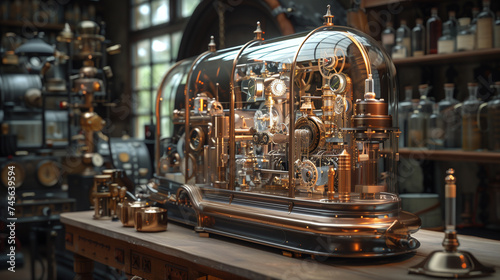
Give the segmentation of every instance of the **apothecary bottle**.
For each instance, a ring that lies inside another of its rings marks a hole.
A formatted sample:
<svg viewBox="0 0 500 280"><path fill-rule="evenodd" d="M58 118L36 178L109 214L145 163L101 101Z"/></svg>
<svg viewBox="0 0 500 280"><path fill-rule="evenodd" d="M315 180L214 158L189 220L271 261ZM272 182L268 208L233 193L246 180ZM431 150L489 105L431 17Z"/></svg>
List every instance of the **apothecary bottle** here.
<svg viewBox="0 0 500 280"><path fill-rule="evenodd" d="M479 116L478 116L480 104L484 103L477 98L478 88L477 83L468 83L468 87L469 95L468 99L463 103L462 108L462 149L468 151L477 150L481 148L481 133L478 121Z"/></svg>
<svg viewBox="0 0 500 280"><path fill-rule="evenodd" d="M439 109L437 104L434 104L433 111L429 117L426 128L428 136L427 139L427 147L430 149L441 149L443 146L444 137L444 133L442 121L439 114Z"/></svg>
<svg viewBox="0 0 500 280"><path fill-rule="evenodd" d="M421 112L421 107L417 104L415 109L414 107L413 113L410 116L408 122L408 147L426 147L425 134L426 124L424 115Z"/></svg>
<svg viewBox="0 0 500 280"><path fill-rule="evenodd" d="M387 53L391 54L392 52L392 48L394 47L395 43L395 30L394 30L392 22L388 21L387 23L386 21L386 27L383 31L381 35L382 44Z"/></svg>
<svg viewBox="0 0 500 280"><path fill-rule="evenodd" d="M456 46L457 51L467 51L472 50L474 49L475 37L470 25L470 18L464 17L466 18L460 18L459 21L459 31L457 35L457 42Z"/></svg>
<svg viewBox="0 0 500 280"><path fill-rule="evenodd" d="M408 50L403 44L403 39L401 38L397 38L396 40L396 44L392 49L392 58L395 59L399 59L403 58L408 57Z"/></svg>
<svg viewBox="0 0 500 280"><path fill-rule="evenodd" d="M500 48L500 11L497 11L496 14L496 19L494 27L494 47L496 48Z"/></svg>
<svg viewBox="0 0 500 280"><path fill-rule="evenodd" d="M423 84L419 86L420 99L418 105L419 111L424 121L424 126L423 135L424 143L428 143L428 136L427 129L428 125L427 123L431 114L433 113L433 110L435 102L431 100L428 97L428 95L430 88L427 84Z"/></svg>
<svg viewBox="0 0 500 280"><path fill-rule="evenodd" d="M491 2L488 0L483 0L483 10L479 13L477 17L476 38L476 48L478 49L493 48L493 34L494 16L489 7Z"/></svg>
<svg viewBox="0 0 500 280"><path fill-rule="evenodd" d="M405 88L405 99L399 103L398 108L398 116L399 128L401 132L399 142L399 147L404 147L408 146L408 137L409 129L408 124L409 118L413 110L413 103L412 101L413 89L410 85Z"/></svg>
<svg viewBox="0 0 500 280"><path fill-rule="evenodd" d="M448 148L461 148L462 128L462 122L460 112L460 108L459 101L453 98L454 90L454 84L450 83L446 83L444 86L445 94L445 98L438 102L439 115L441 120L440 123L444 132L443 147Z"/></svg>
<svg viewBox="0 0 500 280"><path fill-rule="evenodd" d="M438 40L442 35L442 22L440 18L438 16L438 9L436 8L432 8L431 12L431 16L427 21L426 27L427 35L427 52L430 54L436 54L438 50Z"/></svg>
<svg viewBox="0 0 500 280"><path fill-rule="evenodd" d="M421 18L417 18L416 21L416 25L412 30L412 55L415 56L421 56L425 54L425 48L426 44L425 43L426 37L425 28L423 24L423 20Z"/></svg>
<svg viewBox="0 0 500 280"><path fill-rule="evenodd" d="M489 101L487 106L488 138L488 149L495 151L500 151L500 82L496 82L494 86L495 90L495 95L492 100Z"/></svg>
<svg viewBox="0 0 500 280"><path fill-rule="evenodd" d="M451 53L455 52L455 49L456 39L452 34L451 26L448 24L443 24L442 34L444 34L439 38L438 43L438 53L440 54Z"/></svg>
<svg viewBox="0 0 500 280"><path fill-rule="evenodd" d="M396 40L401 39L402 41L402 45L406 48L408 57L410 53L411 55L411 31L409 27L407 25L406 20L401 20L400 22L400 26L396 31Z"/></svg>

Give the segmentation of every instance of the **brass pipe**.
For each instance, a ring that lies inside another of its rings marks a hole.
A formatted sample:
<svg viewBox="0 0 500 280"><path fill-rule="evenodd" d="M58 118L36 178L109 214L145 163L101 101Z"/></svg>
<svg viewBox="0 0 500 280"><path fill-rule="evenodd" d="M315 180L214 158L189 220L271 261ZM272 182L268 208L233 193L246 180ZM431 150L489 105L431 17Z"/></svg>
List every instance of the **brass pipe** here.
<svg viewBox="0 0 500 280"><path fill-rule="evenodd" d="M351 187L351 156L345 148L339 156L338 165L338 183L339 198L341 202L349 202L351 198L350 199Z"/></svg>
<svg viewBox="0 0 500 280"><path fill-rule="evenodd" d="M333 201L334 199L334 192L335 194L334 188L335 176L335 172L334 167L330 167L329 171L328 172L328 189L327 194L328 200Z"/></svg>

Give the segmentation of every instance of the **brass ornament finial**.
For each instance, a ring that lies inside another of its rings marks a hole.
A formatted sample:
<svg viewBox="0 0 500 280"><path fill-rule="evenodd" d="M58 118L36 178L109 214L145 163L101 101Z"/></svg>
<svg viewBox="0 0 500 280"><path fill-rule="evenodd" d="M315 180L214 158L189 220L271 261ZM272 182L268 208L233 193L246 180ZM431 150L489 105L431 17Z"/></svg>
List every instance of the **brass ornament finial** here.
<svg viewBox="0 0 500 280"><path fill-rule="evenodd" d="M454 184L456 183L456 179L454 175L454 173L455 173L453 168L451 168L446 171L447 177L446 175L445 180L446 184Z"/></svg>
<svg viewBox="0 0 500 280"><path fill-rule="evenodd" d="M257 21L257 27L255 31L254 30L255 38L253 39L258 40L262 40L262 34L263 32L261 28L261 24L260 21Z"/></svg>
<svg viewBox="0 0 500 280"><path fill-rule="evenodd" d="M214 38L214 36L211 36L210 39L210 43L208 45L208 50L211 52L215 52L216 50L216 44Z"/></svg>
<svg viewBox="0 0 500 280"><path fill-rule="evenodd" d="M333 25L333 20L334 16L331 13L330 9L330 5L327 5L327 11L325 15L322 17L326 19L325 20L324 25L329 26L333 26L334 24Z"/></svg>

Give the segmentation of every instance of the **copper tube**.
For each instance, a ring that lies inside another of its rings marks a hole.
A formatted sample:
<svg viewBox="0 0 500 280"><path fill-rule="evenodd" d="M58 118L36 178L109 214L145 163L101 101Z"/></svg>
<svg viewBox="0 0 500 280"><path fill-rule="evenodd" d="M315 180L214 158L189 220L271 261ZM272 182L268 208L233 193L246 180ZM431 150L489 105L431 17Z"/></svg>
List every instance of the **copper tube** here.
<svg viewBox="0 0 500 280"><path fill-rule="evenodd" d="M339 196L340 201L346 202L350 201L351 185L351 156L345 148L339 156L338 165L338 174L339 182L338 186Z"/></svg>
<svg viewBox="0 0 500 280"><path fill-rule="evenodd" d="M335 175L335 171L333 167L330 167L329 171L328 172L328 190L327 192L328 200L333 201L334 199L334 192L335 194L334 187Z"/></svg>

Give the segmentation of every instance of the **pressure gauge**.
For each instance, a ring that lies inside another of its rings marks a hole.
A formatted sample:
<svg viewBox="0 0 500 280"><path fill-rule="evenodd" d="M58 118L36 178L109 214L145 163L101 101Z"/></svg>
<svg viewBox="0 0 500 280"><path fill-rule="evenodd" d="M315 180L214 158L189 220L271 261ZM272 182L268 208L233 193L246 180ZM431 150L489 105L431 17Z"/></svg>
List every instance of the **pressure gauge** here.
<svg viewBox="0 0 500 280"><path fill-rule="evenodd" d="M243 88L246 92L248 96L247 101L254 101L257 97L261 97L263 95L264 87L264 82L262 78L253 78L248 80L246 87L244 85Z"/></svg>
<svg viewBox="0 0 500 280"><path fill-rule="evenodd" d="M272 81L270 85L271 92L274 97L279 97L283 96L286 92L287 88L285 83L286 82L280 79L276 79Z"/></svg>
<svg viewBox="0 0 500 280"><path fill-rule="evenodd" d="M200 151L203 147L205 139L205 135L203 130L200 126L193 128L190 134L190 145L189 145L192 150L196 152Z"/></svg>
<svg viewBox="0 0 500 280"><path fill-rule="evenodd" d="M13 186L17 188L21 187L24 181L25 177L25 171L23 167L23 166L18 163L14 162L10 162L2 167L1 174L1 180L3 185L8 188ZM10 183L12 185L9 185L9 182L13 182L14 183Z"/></svg>
<svg viewBox="0 0 500 280"><path fill-rule="evenodd" d="M97 167L101 167L102 166L104 162L103 158L100 154L96 153L95 152L92 156L92 164Z"/></svg>
<svg viewBox="0 0 500 280"><path fill-rule="evenodd" d="M60 177L60 172L59 168L55 162L50 160L45 160L47 161L43 161L38 165L37 176L38 179L41 184L46 187L52 187L56 185L59 181Z"/></svg>
<svg viewBox="0 0 500 280"><path fill-rule="evenodd" d="M340 73L336 74L335 74L330 78L329 83L329 85L332 91L337 94L340 93L344 92L344 91L346 88L347 83L347 79L345 75Z"/></svg>
<svg viewBox="0 0 500 280"><path fill-rule="evenodd" d="M302 162L302 164L301 173L303 182L304 182L307 187L311 187L315 186L318 180L318 172L316 167L313 162L309 160L306 160Z"/></svg>

